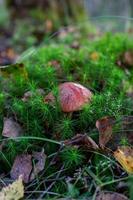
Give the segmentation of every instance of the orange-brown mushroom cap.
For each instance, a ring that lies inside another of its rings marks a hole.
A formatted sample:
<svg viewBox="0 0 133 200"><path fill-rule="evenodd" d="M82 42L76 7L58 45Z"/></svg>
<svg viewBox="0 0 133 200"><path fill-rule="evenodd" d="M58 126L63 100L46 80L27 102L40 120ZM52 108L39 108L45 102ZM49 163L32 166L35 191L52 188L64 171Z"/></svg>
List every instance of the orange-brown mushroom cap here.
<svg viewBox="0 0 133 200"><path fill-rule="evenodd" d="M90 102L90 101L92 97L92 92L88 89L81 85L73 82L67 82L59 85L59 95L60 105L63 112L71 112L81 110L84 105ZM52 93L50 93L45 97L44 101L47 102L54 102L54 98L55 99Z"/></svg>

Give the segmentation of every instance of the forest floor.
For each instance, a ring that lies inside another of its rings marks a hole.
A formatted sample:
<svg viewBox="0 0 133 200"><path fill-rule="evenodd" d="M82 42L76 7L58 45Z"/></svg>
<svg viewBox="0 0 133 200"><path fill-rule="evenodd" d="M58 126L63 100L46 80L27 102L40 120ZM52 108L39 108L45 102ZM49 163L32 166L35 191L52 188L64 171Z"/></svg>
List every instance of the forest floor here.
<svg viewBox="0 0 133 200"><path fill-rule="evenodd" d="M101 33L91 26L79 28L72 26L58 32L54 38L48 35L39 47L28 48L33 44L38 45L42 39L42 35L29 28L28 37L26 31L28 26L26 22L25 29L18 25L11 41L9 35L4 39L8 41L7 47L1 48L0 57L0 62L1 66L0 71L0 150L0 187L1 189L21 177L24 187L24 199L58 199L62 198L67 199L97 199L95 200L114 199L133 199L133 176L133 108L133 44L131 33ZM52 23L47 21L47 31L51 30ZM24 48L28 50L19 56L15 51L22 52ZM6 35L4 29L2 37Z"/></svg>

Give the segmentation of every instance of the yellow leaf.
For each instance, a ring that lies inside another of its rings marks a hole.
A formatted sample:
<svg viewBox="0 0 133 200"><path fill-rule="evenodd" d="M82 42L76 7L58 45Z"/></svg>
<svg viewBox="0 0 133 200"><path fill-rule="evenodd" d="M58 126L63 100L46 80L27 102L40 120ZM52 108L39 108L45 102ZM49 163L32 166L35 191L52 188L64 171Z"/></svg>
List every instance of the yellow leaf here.
<svg viewBox="0 0 133 200"><path fill-rule="evenodd" d="M0 75L4 77L5 78L7 78L19 76L24 77L26 80L28 78L28 74L24 65L20 63L19 65L19 63L17 64L11 65L0 69Z"/></svg>
<svg viewBox="0 0 133 200"><path fill-rule="evenodd" d="M11 184L10 183L7 187L3 188L1 192L0 193L0 200L20 200L24 195L24 187L22 181L22 177L20 176L18 180L17 180Z"/></svg>
<svg viewBox="0 0 133 200"><path fill-rule="evenodd" d="M125 170L126 171L129 173L133 173L133 148L125 146L121 147L117 147L119 148L114 152L114 156L116 159L122 166Z"/></svg>
<svg viewBox="0 0 133 200"><path fill-rule="evenodd" d="M93 61L97 61L99 58L99 53L98 52L95 52L91 53L90 57Z"/></svg>

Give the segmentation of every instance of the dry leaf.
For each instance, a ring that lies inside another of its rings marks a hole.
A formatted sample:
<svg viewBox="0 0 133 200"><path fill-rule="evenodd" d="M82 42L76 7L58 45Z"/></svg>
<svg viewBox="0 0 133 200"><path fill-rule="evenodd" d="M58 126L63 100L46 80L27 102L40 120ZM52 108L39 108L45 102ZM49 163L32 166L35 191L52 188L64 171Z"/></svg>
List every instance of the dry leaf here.
<svg viewBox="0 0 133 200"><path fill-rule="evenodd" d="M59 39L63 40L64 39L67 37L68 33L68 31L64 29L63 29L59 31L58 35Z"/></svg>
<svg viewBox="0 0 133 200"><path fill-rule="evenodd" d="M63 142L65 143L63 144L67 145L71 145L82 146L80 145L85 146L88 148L94 149L98 149L98 145L96 144L94 140L85 134L78 134L76 135L72 138Z"/></svg>
<svg viewBox="0 0 133 200"><path fill-rule="evenodd" d="M65 82L67 83L60 84L59 87L59 99L61 108L63 112L72 112L76 111L81 110L83 106L91 101L92 96L92 92L83 86L79 84L71 82ZM44 101L50 103L50 102L54 103L55 99L53 94L51 93L50 93L45 97Z"/></svg>
<svg viewBox="0 0 133 200"><path fill-rule="evenodd" d="M25 92L23 98L22 96L22 101L26 102L30 99L35 95L42 96L44 96L45 93L43 89L39 88L41 89L36 89L34 94L32 91L29 91Z"/></svg>
<svg viewBox="0 0 133 200"><path fill-rule="evenodd" d="M96 196L96 200L128 200L128 198L126 196L116 192L112 192L106 191L105 192L101 192Z"/></svg>
<svg viewBox="0 0 133 200"><path fill-rule="evenodd" d="M27 183L33 180L38 174L40 172L44 169L45 164L46 156L44 153L44 151L40 152L33 152L33 154L22 154L17 156L14 162L10 173L11 177L11 178L16 179L21 175L24 182L25 183Z"/></svg>
<svg viewBox="0 0 133 200"><path fill-rule="evenodd" d="M123 68L129 68L133 67L133 51L129 51L131 50L125 52L121 55L120 55L117 61L118 66L122 67Z"/></svg>
<svg viewBox="0 0 133 200"><path fill-rule="evenodd" d="M70 46L71 48L76 49L78 50L80 47L80 45L78 41L74 41Z"/></svg>
<svg viewBox="0 0 133 200"><path fill-rule="evenodd" d="M22 155L19 155L16 157L11 170L10 175L12 179L17 179L21 174L22 176L22 178L25 183L28 183L30 178L30 176L32 169L32 155L24 154L20 154Z"/></svg>
<svg viewBox="0 0 133 200"><path fill-rule="evenodd" d="M97 61L99 58L99 53L98 52L95 52L91 53L90 57L93 61Z"/></svg>
<svg viewBox="0 0 133 200"><path fill-rule="evenodd" d="M5 78L11 78L15 79L16 75L17 76L21 77L20 76L26 79L27 81L28 77L28 74L26 69L23 63L18 63L16 64L7 66L6 68L1 68L0 71L0 75L1 75Z"/></svg>
<svg viewBox="0 0 133 200"><path fill-rule="evenodd" d="M111 117L104 117L96 121L96 126L99 132L99 144L101 148L104 148L105 146L110 140L112 136L112 128L113 118Z"/></svg>
<svg viewBox="0 0 133 200"><path fill-rule="evenodd" d="M40 172L44 169L45 164L46 156L44 152L44 151L40 152L33 152L33 154L32 154L34 162L32 163L34 163L33 166L33 170L30 177L30 181L34 179L38 174Z"/></svg>
<svg viewBox="0 0 133 200"><path fill-rule="evenodd" d="M46 19L48 20L45 20L45 32L47 33L52 32L53 28L53 23L50 19Z"/></svg>
<svg viewBox="0 0 133 200"><path fill-rule="evenodd" d="M0 48L0 65L8 65L14 63L15 59L16 61L17 56L15 52L12 48L8 47L4 47L6 48Z"/></svg>
<svg viewBox="0 0 133 200"><path fill-rule="evenodd" d="M57 75L61 76L63 72L61 67L61 63L57 60L52 60L48 62L48 66L51 67L56 71Z"/></svg>
<svg viewBox="0 0 133 200"><path fill-rule="evenodd" d="M4 118L4 124L2 134L4 137L13 137L14 138L20 136L22 133L22 129L20 125L15 121L11 118Z"/></svg>
<svg viewBox="0 0 133 200"><path fill-rule="evenodd" d="M55 98L52 92L50 92L44 99L45 104L46 103L50 103L48 104L54 105L55 101Z"/></svg>
<svg viewBox="0 0 133 200"><path fill-rule="evenodd" d="M22 181L22 177L20 176L16 181L4 188L2 190L0 193L0 200L17 200L21 199L24 195L24 187Z"/></svg>
<svg viewBox="0 0 133 200"><path fill-rule="evenodd" d="M133 52L131 51L127 51L126 53L125 51L124 58L124 62L126 65L131 67L132 65L133 67Z"/></svg>
<svg viewBox="0 0 133 200"><path fill-rule="evenodd" d="M122 146L124 147L118 147L118 149L114 152L114 156L119 163L121 164L125 171L127 171L129 173L133 173L133 148L126 146Z"/></svg>

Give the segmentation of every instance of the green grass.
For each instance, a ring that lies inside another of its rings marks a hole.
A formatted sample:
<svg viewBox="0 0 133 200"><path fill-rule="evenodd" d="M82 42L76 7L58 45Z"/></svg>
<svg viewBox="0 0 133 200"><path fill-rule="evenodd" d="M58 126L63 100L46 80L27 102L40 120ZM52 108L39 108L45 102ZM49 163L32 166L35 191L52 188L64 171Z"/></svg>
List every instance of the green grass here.
<svg viewBox="0 0 133 200"><path fill-rule="evenodd" d="M67 40L63 42L59 41L40 48L24 62L24 69L27 73L27 77L20 71L21 73L10 72L9 78L1 78L0 107L0 131L2 131L4 116L11 116L19 122L23 129L23 137L16 141L12 139L8 140L1 154L0 159L2 170L9 171L16 155L21 153L44 149L47 156L46 170L38 177L39 183L39 190L46 188L51 184L49 176L55 180L57 174L63 165L63 170L50 191L58 194L58 197L63 197L69 193L74 197L81 196L81 198L87 196L93 197L96 187L100 185L103 189L115 191L116 186L119 175L115 174L116 164L113 158L108 159L103 153L99 154L86 152L76 147L67 147L63 148L59 151L60 142L70 138L78 133L85 133L98 141L98 132L95 126L96 120L105 116L111 116L115 117L116 121L120 120L122 116L133 115L132 102L126 95L127 91L133 85L133 70L131 69L127 75L125 71L116 65L116 61L120 54L129 49L133 49L133 43L126 34L113 34L109 33L96 40L91 41L84 38L80 42L81 48L77 50L70 48ZM91 103L86 105L81 111L73 113L71 115L63 113L60 108L58 100L58 92L57 88L58 84L68 81L72 81L82 84L91 90L94 94L93 98ZM52 90L57 98L56 106L49 105L43 101L43 97L36 94L36 89L42 88L47 95ZM61 74L59 75L57 70L53 67L49 65L49 61L57 60L60 64L61 68ZM33 95L26 103L22 101L23 94L28 91L32 91ZM36 179L34 182L30 184L29 189L34 191L38 190ZM58 155L57 163L53 166L50 162L58 151ZM90 55L94 52L97 52L99 56L98 60L93 60ZM51 198L55 195L46 194L45 198ZM126 172L121 178L129 179ZM70 183L66 181L67 177L72 177ZM115 125L116 130L119 130L120 126ZM84 192L85 182L88 187ZM124 136L121 144L125 143ZM129 195L128 188L125 193ZM45 179L47 182L43 183ZM19 66L17 70L19 71ZM3 85L3 80L5 81Z"/></svg>

